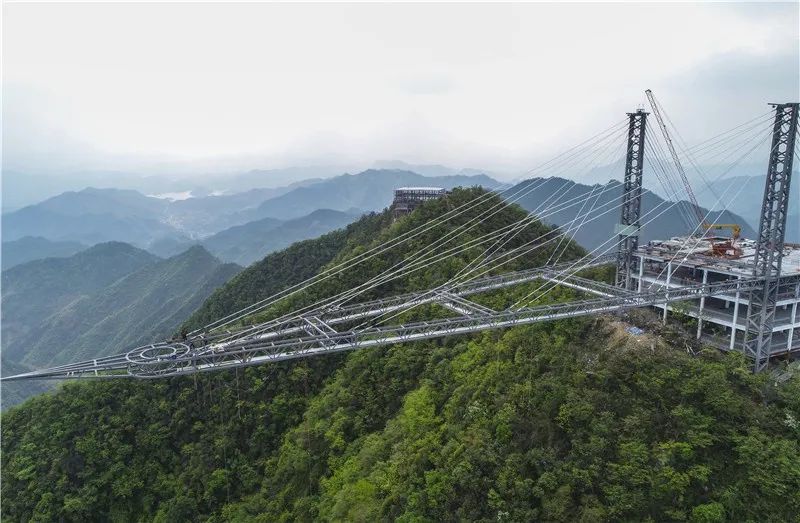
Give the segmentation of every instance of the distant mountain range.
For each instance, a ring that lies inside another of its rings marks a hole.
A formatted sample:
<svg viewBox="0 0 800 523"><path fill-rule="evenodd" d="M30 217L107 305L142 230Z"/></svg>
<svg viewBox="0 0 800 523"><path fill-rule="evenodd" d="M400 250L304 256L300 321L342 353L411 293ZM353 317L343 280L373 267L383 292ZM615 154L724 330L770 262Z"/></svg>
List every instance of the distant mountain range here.
<svg viewBox="0 0 800 523"><path fill-rule="evenodd" d="M428 177L459 175L492 174L478 169L458 169L440 165L417 165L399 161L379 161L371 165L316 165L266 169L253 169L241 172L209 173L199 172L195 169L181 173L150 175L120 171L81 171L58 175L9 169L3 169L2 188L2 205L5 212L14 211L68 191L79 191L86 187L125 189L131 189L146 195L161 195L189 193L197 199L214 194L225 195L247 192L251 190L273 191L290 190L299 185L313 183L345 173L361 172L368 168L412 171Z"/></svg>
<svg viewBox="0 0 800 523"><path fill-rule="evenodd" d="M698 192L697 197L700 204L708 207L717 209L725 206L729 209L733 209L749 223L754 230L758 229L765 182L765 176L739 176L722 179L712 183L710 187ZM800 186L796 170L793 174L795 179L790 186L789 212L787 220L786 242L800 243Z"/></svg>
<svg viewBox="0 0 800 523"><path fill-rule="evenodd" d="M254 209L242 213L250 219L259 219L267 217L282 219L298 218L318 209L323 208L347 212L357 209L368 211L382 210L392 203L394 189L403 186L434 186L450 189L457 186L472 186L477 185L489 188L496 187L500 183L485 175L455 175L428 177L404 170L369 170L353 175L347 174L295 189L281 196L267 200Z"/></svg>
<svg viewBox="0 0 800 523"><path fill-rule="evenodd" d="M85 171L59 175L27 172L11 169L4 169L2 183L2 201L4 209L15 210L68 191L78 191L86 187L125 189L130 189L149 195L184 193L190 192L195 198L216 194L242 193L254 189L278 189L291 186L299 180L303 183L330 177L346 172L360 170L347 166L332 166L305 166L221 174L205 174L195 171L179 174L142 175L137 173L117 171Z"/></svg>
<svg viewBox="0 0 800 523"><path fill-rule="evenodd" d="M576 226L581 224L581 219L575 219L580 215L589 211L592 207L597 208L576 232L574 239L580 244L590 250L598 247L614 234L615 227L620 221L619 205L622 195L622 184L616 181L610 181L608 186L589 186L556 177L544 179L534 178L521 183L505 192L506 198L519 198L517 202L526 210L534 211L552 204L555 208L559 208L558 202L574 201L563 205L563 209L541 218L552 225L565 226L575 221ZM642 198L642 233L639 240L644 242L656 239L663 239L691 232L683 220L678 206L670 206L659 196L651 192L644 192ZM742 225L742 234L746 237L753 237L755 232L741 216L725 211L723 214L713 213L708 218L719 223L738 223ZM613 244L610 242L601 247L601 251ZM688 210L688 204L684 202L684 208Z"/></svg>
<svg viewBox="0 0 800 523"><path fill-rule="evenodd" d="M3 241L15 241L27 236L41 237L53 241L70 241L91 244L108 241L123 241L145 249L162 250L168 252L208 237L229 228L265 218L274 218L284 221L302 217L320 209L330 209L350 214L383 209L391 202L392 189L402 185L419 184L451 188L458 185L482 185L493 188L498 183L485 175L428 177L401 170L369 170L356 175L343 175L323 180L309 180L286 187L273 189L255 189L236 194L212 196L173 201L144 195L134 190L90 188L75 192L67 192L41 202L4 215L2 225Z"/></svg>
<svg viewBox="0 0 800 523"><path fill-rule="evenodd" d="M160 219L163 201L153 198L148 198L133 191L105 190L86 189L77 193L66 193L41 203L3 216L2 233L4 241L15 240L28 236L37 236L56 241L74 241L91 244L107 241L119 240L145 247L155 239L163 237L181 235L174 227ZM152 210L147 210L139 206L140 202L151 204ZM103 206L109 206L100 212Z"/></svg>
<svg viewBox="0 0 800 523"><path fill-rule="evenodd" d="M202 247L196 246L172 258L163 259L124 243L112 242L97 245L67 258L51 258L24 263L3 272L2 319L2 352L4 361L18 367L38 367L109 354L169 336L214 290L240 271L239 265L221 262Z"/></svg>
<svg viewBox="0 0 800 523"><path fill-rule="evenodd" d="M27 236L16 240L2 243L2 253L0 257L2 261L2 271L12 267L29 261L51 257L67 257L87 248L87 245L78 242L70 241L53 241L40 237Z"/></svg>
<svg viewBox="0 0 800 523"><path fill-rule="evenodd" d="M298 241L317 237L336 229L342 228L357 219L360 213L350 213L325 209L320 209L302 217L286 221L281 221L274 218L265 218L224 230L202 241L202 245L219 258L246 266L262 258L272 252L280 250Z"/></svg>
<svg viewBox="0 0 800 523"><path fill-rule="evenodd" d="M346 225L359 217L361 213L356 211L348 212L319 209L303 217L284 221L273 218L266 218L226 229L200 241L177 237L164 237L152 242L146 250L160 257L171 257L195 245L201 245L222 260L246 266L274 251L279 250L295 242L316 237ZM65 258L85 249L87 245L74 241L54 241L39 237L26 236L20 239L2 243L2 265L4 270L29 261L47 258Z"/></svg>

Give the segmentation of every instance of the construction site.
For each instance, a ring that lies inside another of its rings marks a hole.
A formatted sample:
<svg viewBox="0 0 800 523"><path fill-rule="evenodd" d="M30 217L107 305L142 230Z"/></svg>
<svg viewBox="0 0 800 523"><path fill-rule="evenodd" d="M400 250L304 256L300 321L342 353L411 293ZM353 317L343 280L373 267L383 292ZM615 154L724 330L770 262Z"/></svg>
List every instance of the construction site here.
<svg viewBox="0 0 800 523"><path fill-rule="evenodd" d="M735 254L718 255L719 245L730 244L730 239L722 237L696 238L676 237L663 241L652 241L634 251L636 270L631 276L637 290L654 286L666 289L684 286L737 280L751 277L755 267L755 240L739 239ZM750 311L750 294L737 289L732 292L679 303L666 303L655 306L662 310L665 322L668 312L686 315L697 320L696 338L723 350L735 350L742 345L747 326L747 318ZM771 326L772 334L769 349L770 357L800 350L800 317L797 312L800 296L800 245L785 245L780 280L777 290L775 315Z"/></svg>
<svg viewBox="0 0 800 523"><path fill-rule="evenodd" d="M671 312L690 324L701 343L746 355L757 373L773 362L800 354L798 303L800 299L800 246L785 243L792 169L798 131L798 103L773 104L760 123L769 125L770 146L756 238L741 238L742 223L718 223L698 203L660 106L648 89L652 113L639 109L608 130L609 137L620 131L625 154L621 201L607 210L588 204L591 193L560 202L558 192L550 194L538 209L466 243L459 235L536 188L535 183L510 191L486 191L468 203L422 223L393 243L380 244L295 286L187 333L184 337L134 348L125 353L11 376L3 380L85 378L158 378L252 365L585 316L649 307L659 309L665 322ZM357 286L284 314L249 324L248 319L283 299L405 243L408 238L457 217L482 201L500 196L499 202L456 228L460 233L437 236L429 245L408 254L397 264ZM685 209L686 235L640 243L642 227L653 220L658 208L642 212L643 174L646 149L657 165L653 173L671 193L659 206ZM389 282L480 244L486 251L445 282L428 289L401 294L381 291ZM571 261L560 262L564 249L583 225L613 211L620 218L609 238L596 248ZM397 221L431 200L446 197L446 190L433 187L403 187L395 190L392 216ZM541 222L560 209L580 205L577 215L568 225L551 228L513 248L503 248L532 222ZM496 311L469 298L481 293L532 283L535 288L511 305ZM544 265L513 271L499 268L555 241L559 243ZM427 303L441 306L452 314L446 317L398 323L398 316ZM582 277L581 270L614 264L614 283ZM542 301L556 286L578 291L570 301ZM380 298L359 302L354 298L378 288ZM646 135L671 156L671 163L646 140ZM649 115L655 116L658 132L646 132ZM600 191L619 190L619 183L605 185ZM727 206L723 193L716 200Z"/></svg>

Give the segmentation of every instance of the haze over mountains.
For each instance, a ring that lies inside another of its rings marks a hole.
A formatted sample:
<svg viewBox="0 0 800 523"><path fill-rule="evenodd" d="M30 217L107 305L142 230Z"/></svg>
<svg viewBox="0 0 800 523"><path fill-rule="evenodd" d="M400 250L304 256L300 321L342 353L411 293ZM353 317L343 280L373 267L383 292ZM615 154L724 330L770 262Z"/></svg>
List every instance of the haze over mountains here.
<svg viewBox="0 0 800 523"><path fill-rule="evenodd" d="M251 263L275 249L331 230L342 225L347 218L339 214L309 216L317 210L328 209L356 218L361 212L378 211L390 204L394 188L405 185L433 185L445 187L478 185L495 188L500 183L488 176L475 173L427 177L405 170L369 170L355 175L342 175L322 180L309 180L278 188L255 188L238 193L173 200L148 196L133 190L88 188L75 192L68 192L4 215L2 224L3 246L7 259L3 267L44 256L75 253L78 244L87 246L106 241L123 241L165 257L174 255L194 244L202 244L221 259L242 264ZM745 210L739 219L749 232L757 221L757 205L751 195L760 191L760 179L754 178L749 182L753 187L739 193L739 198L728 208ZM650 227L655 237L686 232L671 212L658 218ZM548 199L548 192L560 188L549 183L521 203L530 210ZM278 231L279 222L303 218L314 225L313 231L303 233L297 223L287 224ZM568 211L555 214L554 223L561 225L574 218ZM582 190L591 191L591 186L580 184L569 190L565 199L573 197ZM432 173L448 173L447 168L436 166L420 166ZM613 203L614 193L606 192L596 204ZM645 210L651 201L656 206L660 200L653 194L645 196ZM712 205L715 201L705 197L711 193L700 192L701 204ZM789 220L790 239L795 240L796 220ZM612 223L615 218L612 211L596 223ZM257 231L266 233L269 229L274 231L259 244ZM797 201L793 201L793 216L797 217ZM605 225L599 231L611 231ZM50 245L43 240L58 243Z"/></svg>
<svg viewBox="0 0 800 523"><path fill-rule="evenodd" d="M222 259L232 261L241 265L248 265L262 258L268 253L285 248L295 242L320 236L335 229L342 228L359 217L360 213L350 213L326 209L319 209L301 217L284 221L268 217L224 230L206 239L202 243L210 252Z"/></svg>
<svg viewBox="0 0 800 523"><path fill-rule="evenodd" d="M2 183L2 200L4 212L11 212L65 192L79 191L87 187L123 189L134 190L146 195L179 195L183 197L192 196L196 198L213 195L244 194L252 190L267 192L274 191L273 196L297 186L313 183L338 176L344 173L358 173L368 169L409 171L428 177L444 176L492 174L487 171L468 168L458 169L440 165L419 165L398 161L379 161L371 165L313 165L266 169L253 169L237 173L205 173L192 166L184 166L176 171L144 175L132 172L112 171L94 171L72 172L67 175L4 169Z"/></svg>
<svg viewBox="0 0 800 523"><path fill-rule="evenodd" d="M321 209L331 209L355 216L363 212L381 210L391 202L393 188L408 185L436 185L446 188L475 185L495 186L499 183L484 175L476 176L456 175L428 178L409 171L395 170L369 170L356 175L343 175L325 180L312 180L286 187L270 189L253 189L240 193L178 200L150 197L133 190L88 188L75 192L68 192L4 215L2 227L3 241L15 241L27 236L41 237L54 241L70 241L91 244L108 241L123 241L162 255L173 255L182 248L230 228L266 218L288 220L302 217ZM270 251L266 250L259 253L262 257Z"/></svg>
<svg viewBox="0 0 800 523"><path fill-rule="evenodd" d="M709 208L719 208L725 205L730 209L735 209L737 213L756 229L758 227L764 190L765 176L739 176L723 179L712 183L697 194L698 202ZM797 183L797 168L792 176L796 179L790 186L789 212L787 217L786 242L800 243L800 183Z"/></svg>
<svg viewBox="0 0 800 523"><path fill-rule="evenodd" d="M27 236L16 240L2 243L2 271L19 264L29 261L51 257L68 257L86 248L86 245L75 241L53 241L40 237Z"/></svg>

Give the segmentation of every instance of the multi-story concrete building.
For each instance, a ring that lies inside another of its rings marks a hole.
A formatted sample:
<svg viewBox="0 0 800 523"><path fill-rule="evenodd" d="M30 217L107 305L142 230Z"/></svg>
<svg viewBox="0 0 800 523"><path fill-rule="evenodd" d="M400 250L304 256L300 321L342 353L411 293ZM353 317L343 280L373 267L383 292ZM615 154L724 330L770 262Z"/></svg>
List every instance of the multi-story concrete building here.
<svg viewBox="0 0 800 523"><path fill-rule="evenodd" d="M727 256L715 255L713 246L727 241L723 238L696 238L676 237L665 241L652 241L634 251L634 269L631 274L633 289L641 290L677 287L694 284L753 278L753 259L755 252L755 242L745 239L738 242L736 252L729 251ZM705 297L689 302L678 302L656 306L662 310L665 321L669 311L690 316L697 320L697 338L725 350L741 350L745 332L750 293L744 291L713 297ZM800 244L785 244L776 314L772 327L773 333L770 355L781 355L800 350L800 256Z"/></svg>

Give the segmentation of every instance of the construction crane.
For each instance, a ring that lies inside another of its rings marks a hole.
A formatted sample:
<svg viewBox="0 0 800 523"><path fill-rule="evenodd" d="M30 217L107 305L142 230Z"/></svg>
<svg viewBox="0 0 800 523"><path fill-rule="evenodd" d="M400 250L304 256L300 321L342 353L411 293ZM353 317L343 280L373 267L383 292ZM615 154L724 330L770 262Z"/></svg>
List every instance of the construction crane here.
<svg viewBox="0 0 800 523"><path fill-rule="evenodd" d="M670 136L666 125L663 119L657 103L652 92L649 88L645 92L666 143L679 174L692 206L699 223L703 228L706 233L710 230L729 229L731 232L731 240L718 244L712 243L712 255L737 257L741 255L741 249L738 247L737 242L741 233L741 226L738 224L720 224L708 222L697 201L689 181Z"/></svg>

